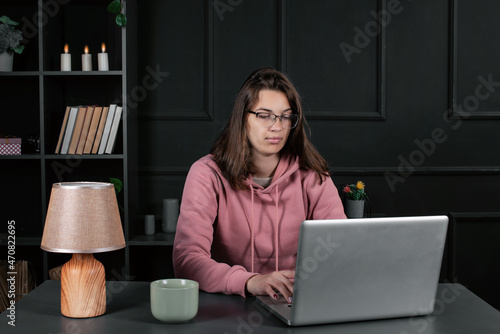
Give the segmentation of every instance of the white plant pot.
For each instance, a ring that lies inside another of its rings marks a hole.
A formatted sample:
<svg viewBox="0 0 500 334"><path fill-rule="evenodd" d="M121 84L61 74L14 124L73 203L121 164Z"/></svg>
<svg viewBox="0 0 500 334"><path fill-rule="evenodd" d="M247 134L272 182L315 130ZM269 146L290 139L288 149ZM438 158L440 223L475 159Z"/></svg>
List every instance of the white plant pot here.
<svg viewBox="0 0 500 334"><path fill-rule="evenodd" d="M0 56L0 71L9 72L11 72L13 68L13 66L14 52L4 51L6 52L1 53Z"/></svg>
<svg viewBox="0 0 500 334"><path fill-rule="evenodd" d="M361 218L363 217L364 209L364 200L346 200L346 214L347 218Z"/></svg>

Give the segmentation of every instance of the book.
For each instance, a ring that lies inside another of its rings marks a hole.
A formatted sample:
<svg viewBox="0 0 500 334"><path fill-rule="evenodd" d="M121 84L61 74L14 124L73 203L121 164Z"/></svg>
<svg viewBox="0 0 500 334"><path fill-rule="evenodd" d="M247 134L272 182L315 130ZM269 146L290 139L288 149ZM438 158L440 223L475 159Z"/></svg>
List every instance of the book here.
<svg viewBox="0 0 500 334"><path fill-rule="evenodd" d="M93 117L93 113L95 108L94 106L87 106L85 119L83 124L81 133L75 154L83 154L83 152L88 134L90 125Z"/></svg>
<svg viewBox="0 0 500 334"><path fill-rule="evenodd" d="M75 107L71 107L70 113L67 124L63 141L60 154L67 154L69 149L70 144L72 137L75 124L78 113L79 108L80 107L76 106Z"/></svg>
<svg viewBox="0 0 500 334"><path fill-rule="evenodd" d="M60 132L59 138L56 146L55 153L55 154L59 154L59 153L64 136L68 119L70 113L71 107L67 105L66 110L64 116L63 121Z"/></svg>
<svg viewBox="0 0 500 334"><path fill-rule="evenodd" d="M107 118L109 107L103 107L101 116L96 134L92 148L91 154L95 154L99 152L98 151L102 136Z"/></svg>
<svg viewBox="0 0 500 334"><path fill-rule="evenodd" d="M109 136L105 151L106 154L111 154L114 148L114 146L117 134L118 128L121 119L122 111L122 107L117 105L114 117Z"/></svg>
<svg viewBox="0 0 500 334"><path fill-rule="evenodd" d="M73 131L73 133L69 147L68 152L68 154L75 154L82 130L86 115L86 111L87 107L85 106L80 106L79 108L77 117Z"/></svg>
<svg viewBox="0 0 500 334"><path fill-rule="evenodd" d="M95 138L102 112L103 107L95 106L94 110L91 123L89 129L86 141L83 152L83 154L90 154L92 149L92 148Z"/></svg>
<svg viewBox="0 0 500 334"><path fill-rule="evenodd" d="M110 131L117 105L115 104L111 104L109 108L109 109L105 125L101 139L101 144L100 142L98 154L103 154L105 151Z"/></svg>

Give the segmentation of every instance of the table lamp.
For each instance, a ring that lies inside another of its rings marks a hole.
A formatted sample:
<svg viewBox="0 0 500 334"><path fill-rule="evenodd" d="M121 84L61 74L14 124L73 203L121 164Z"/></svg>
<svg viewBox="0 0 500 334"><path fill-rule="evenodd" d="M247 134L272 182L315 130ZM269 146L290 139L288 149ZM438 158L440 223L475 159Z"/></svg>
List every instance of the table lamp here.
<svg viewBox="0 0 500 334"><path fill-rule="evenodd" d="M114 187L112 183L84 182L65 182L53 184L41 243L41 248L46 251L60 253L73 253L72 258L63 265L61 272L61 313L65 316L73 318L85 318L94 317L104 314L106 310L105 266L93 257L92 253L106 252L124 248L125 244L121 222Z"/></svg>

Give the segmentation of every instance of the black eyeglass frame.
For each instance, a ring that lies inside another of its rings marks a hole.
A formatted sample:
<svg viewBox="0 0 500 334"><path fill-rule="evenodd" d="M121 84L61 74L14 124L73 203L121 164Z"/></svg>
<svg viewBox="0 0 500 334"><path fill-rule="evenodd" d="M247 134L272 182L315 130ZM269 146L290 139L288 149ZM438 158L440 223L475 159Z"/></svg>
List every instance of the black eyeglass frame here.
<svg viewBox="0 0 500 334"><path fill-rule="evenodd" d="M247 112L253 114L255 114L257 118L258 117L260 113L261 114L273 115L274 117L273 121L269 126L269 127L273 126L278 118L283 125L283 117L292 115L296 116L295 124L289 128L291 129L295 128L298 124L300 118L299 115L295 114L289 114L277 115L271 112L264 111L262 112L257 112L250 110L244 110Z"/></svg>

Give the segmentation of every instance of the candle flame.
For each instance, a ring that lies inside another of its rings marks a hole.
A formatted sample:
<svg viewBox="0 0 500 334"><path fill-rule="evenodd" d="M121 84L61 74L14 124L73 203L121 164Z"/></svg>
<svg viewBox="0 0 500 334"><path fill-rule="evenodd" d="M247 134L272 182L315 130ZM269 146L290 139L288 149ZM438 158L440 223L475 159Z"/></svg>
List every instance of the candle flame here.
<svg viewBox="0 0 500 334"><path fill-rule="evenodd" d="M64 52L67 53L69 52L69 48L68 44L65 44L64 48Z"/></svg>
<svg viewBox="0 0 500 334"><path fill-rule="evenodd" d="M84 50L85 54L88 54L89 52L88 46L86 44Z"/></svg>
<svg viewBox="0 0 500 334"><path fill-rule="evenodd" d="M102 47L101 45L102 49L102 53L105 53L106 49L105 43L102 43Z"/></svg>

